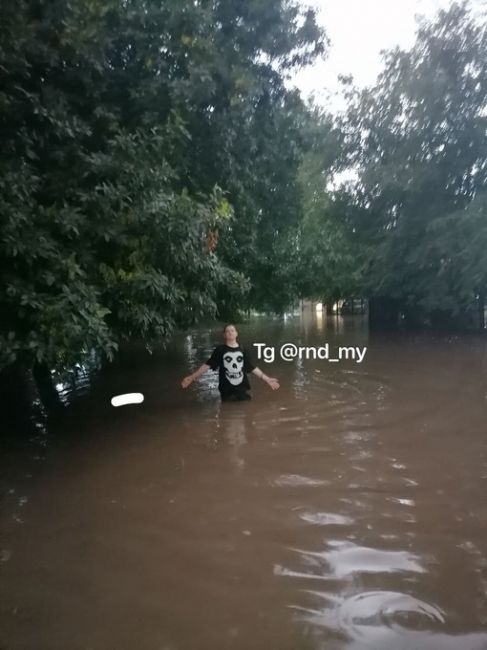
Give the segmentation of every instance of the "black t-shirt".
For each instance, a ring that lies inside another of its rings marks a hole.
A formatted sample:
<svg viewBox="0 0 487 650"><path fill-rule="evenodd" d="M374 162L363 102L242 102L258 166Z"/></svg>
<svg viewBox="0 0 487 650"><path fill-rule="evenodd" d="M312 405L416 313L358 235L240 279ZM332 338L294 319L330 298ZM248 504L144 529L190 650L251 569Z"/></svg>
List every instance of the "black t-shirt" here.
<svg viewBox="0 0 487 650"><path fill-rule="evenodd" d="M210 366L212 370L219 369L219 391L232 392L237 389L242 388L245 390L251 389L246 372L252 372L256 366L252 362L247 350L243 346L233 347L222 344L216 347L210 357L205 363Z"/></svg>

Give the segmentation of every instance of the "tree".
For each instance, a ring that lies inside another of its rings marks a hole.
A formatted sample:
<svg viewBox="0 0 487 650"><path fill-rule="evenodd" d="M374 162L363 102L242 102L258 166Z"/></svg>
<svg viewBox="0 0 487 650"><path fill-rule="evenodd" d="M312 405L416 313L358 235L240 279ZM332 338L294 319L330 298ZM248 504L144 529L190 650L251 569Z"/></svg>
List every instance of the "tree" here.
<svg viewBox="0 0 487 650"><path fill-rule="evenodd" d="M0 292L0 367L43 368L35 376L49 378L51 369L73 364L86 350L95 349L110 359L120 343L135 336L164 343L176 329L220 313L249 294L259 223L271 217L265 192L272 186L280 193L296 168L293 155L281 184L274 176L273 163L282 155L272 138L291 132L286 111L296 98L285 90L281 76L294 66L307 63L325 48L312 11L304 11L294 3L277 0L248 2L125 0L24 0L3 2L0 26L0 72L2 79L0 127L0 270L2 281ZM219 236L217 246L208 247L208 233ZM275 126L263 133L266 118Z"/></svg>
<svg viewBox="0 0 487 650"><path fill-rule="evenodd" d="M325 111L315 108L309 115L306 131L308 144L307 151L300 167L299 179L302 195L303 215L297 231L295 273L297 280L297 290L300 297L308 297L330 303L339 299L353 296L361 287L361 248L353 229L353 202L344 189L334 191L330 185L341 159L343 143L343 135L337 127L334 118Z"/></svg>
<svg viewBox="0 0 487 650"><path fill-rule="evenodd" d="M396 49L385 54L385 67L376 85L361 92L349 91L350 105L341 125L345 133L344 161L358 169L359 177L353 192L360 217L353 226L369 248L365 289L369 296L385 297L396 301L403 313L434 322L440 317L445 321L468 314L475 305L476 297L485 291L487 227L485 204L487 173L487 62L485 56L487 41L485 13L481 20L472 16L468 1L452 4L447 11L441 10L433 22L421 22L414 47L407 52Z"/></svg>

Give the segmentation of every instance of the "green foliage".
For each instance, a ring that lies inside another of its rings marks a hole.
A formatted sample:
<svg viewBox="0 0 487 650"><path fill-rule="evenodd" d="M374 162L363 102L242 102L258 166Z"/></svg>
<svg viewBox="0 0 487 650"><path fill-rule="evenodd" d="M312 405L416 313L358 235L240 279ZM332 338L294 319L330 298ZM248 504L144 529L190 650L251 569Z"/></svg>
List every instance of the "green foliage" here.
<svg viewBox="0 0 487 650"><path fill-rule="evenodd" d="M209 228L217 225L223 228L230 218L228 205L217 187L209 197L191 197L187 191L175 191L170 187L175 173L164 160L168 134L153 128L148 135L143 131L116 135L104 153L83 154L78 165L78 183L61 193L59 204L40 206L37 197L41 181L26 164L19 174L6 173L1 189L3 278L5 291L2 295L3 363L15 360L14 354L55 365L73 364L84 350L94 348L111 355L120 340L136 337L165 340L176 326L184 326L216 311L215 298L218 285L225 282L224 270L215 255L205 250L203 240Z"/></svg>
<svg viewBox="0 0 487 650"><path fill-rule="evenodd" d="M480 292L485 292L487 280L487 226L485 208L487 184L487 58L487 32L485 22L471 16L467 2L453 4L447 11L440 11L434 22L421 24L415 45L408 53L397 49L387 53L384 70L375 86L360 93L350 90L350 108L342 126L346 135L343 160L359 169L359 181L354 187L352 199L358 210L354 224L359 240L368 248L364 289L369 295L384 295L396 298L406 307L417 307L427 314L438 309L452 314L468 307Z"/></svg>
<svg viewBox="0 0 487 650"><path fill-rule="evenodd" d="M342 149L342 135L333 122L332 117L325 112L316 109L310 114L306 128L308 150L301 164L298 177L302 196L303 215L296 233L296 246L295 273L298 295L328 301L352 295L359 289L361 276L360 259L361 247L354 234L352 214L354 210L352 200L342 193L332 191L328 186L339 161Z"/></svg>
<svg viewBox="0 0 487 650"><path fill-rule="evenodd" d="M4 0L0 25L0 275L0 368L17 361L30 367L35 361L59 368L72 364L91 348L111 357L121 341L134 337L167 341L173 330L245 303L252 286L266 286L255 265L263 252L273 261L274 231L285 241L287 228L296 223L299 208L294 185L301 148L299 134L302 106L296 94L285 90L283 75L323 52L327 41L316 25L313 11L302 11L296 3L275 0L240 2L117 0ZM219 232L218 246L212 253L205 244L208 232Z"/></svg>

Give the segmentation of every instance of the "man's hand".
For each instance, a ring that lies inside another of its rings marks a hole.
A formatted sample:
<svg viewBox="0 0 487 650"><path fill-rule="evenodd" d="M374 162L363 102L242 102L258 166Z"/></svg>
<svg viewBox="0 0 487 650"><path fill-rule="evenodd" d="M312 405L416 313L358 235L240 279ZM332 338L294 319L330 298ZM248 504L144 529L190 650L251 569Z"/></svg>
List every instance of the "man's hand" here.
<svg viewBox="0 0 487 650"><path fill-rule="evenodd" d="M270 387L274 390L277 390L280 386L277 379L269 377L269 378L266 379L266 381Z"/></svg>
<svg viewBox="0 0 487 650"><path fill-rule="evenodd" d="M187 388L193 381L193 377L192 375L188 375L182 379L181 384L182 388Z"/></svg>

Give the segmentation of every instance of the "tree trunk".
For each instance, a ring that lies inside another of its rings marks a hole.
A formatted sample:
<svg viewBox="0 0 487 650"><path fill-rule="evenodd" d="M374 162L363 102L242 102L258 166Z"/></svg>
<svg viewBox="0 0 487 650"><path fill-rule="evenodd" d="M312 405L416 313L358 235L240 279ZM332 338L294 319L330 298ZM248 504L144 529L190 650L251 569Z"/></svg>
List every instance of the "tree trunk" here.
<svg viewBox="0 0 487 650"><path fill-rule="evenodd" d="M449 310L434 309L430 315L430 324L432 329L440 333L447 333L452 332L461 333L471 331L474 326L475 315L471 310L458 314L452 314Z"/></svg>
<svg viewBox="0 0 487 650"><path fill-rule="evenodd" d="M481 291L479 295L478 306L478 326L480 331L483 331L485 328L485 294Z"/></svg>
<svg viewBox="0 0 487 650"><path fill-rule="evenodd" d="M37 388L41 402L46 409L48 413L62 409L64 405L60 398L58 393L54 385L49 367L44 364L35 363L33 369L33 375Z"/></svg>
<svg viewBox="0 0 487 650"><path fill-rule="evenodd" d="M375 297L369 298L369 326L370 330L396 329L399 322L399 300L385 296L377 296Z"/></svg>
<svg viewBox="0 0 487 650"><path fill-rule="evenodd" d="M414 330L423 328L425 324L424 319L424 315L423 311L419 307L408 305L402 308L402 312L404 316L404 324L408 330L409 329Z"/></svg>
<svg viewBox="0 0 487 650"><path fill-rule="evenodd" d="M334 313L333 309L334 301L327 300L329 301L325 301L326 313L326 315L333 315Z"/></svg>
<svg viewBox="0 0 487 650"><path fill-rule="evenodd" d="M35 427L32 420L41 415L35 407L37 395L36 387L30 370L18 361L3 369L0 373L0 390L1 426L2 434L10 435L15 431L32 431Z"/></svg>

